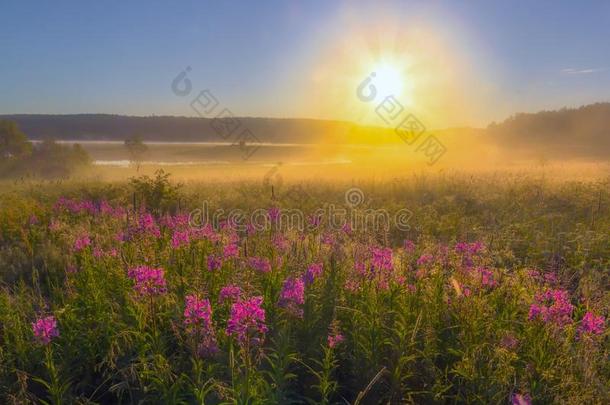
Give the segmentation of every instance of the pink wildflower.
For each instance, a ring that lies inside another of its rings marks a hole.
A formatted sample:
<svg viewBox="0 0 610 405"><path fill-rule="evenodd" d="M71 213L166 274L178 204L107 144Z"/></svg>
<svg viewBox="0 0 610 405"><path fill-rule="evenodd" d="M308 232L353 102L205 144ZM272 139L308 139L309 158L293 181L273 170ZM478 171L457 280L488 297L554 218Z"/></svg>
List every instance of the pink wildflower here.
<svg viewBox="0 0 610 405"><path fill-rule="evenodd" d="M287 278L284 282L280 294L279 305L287 309L291 313L298 317L302 317L302 310L298 307L304 303L304 283L301 279L291 278Z"/></svg>
<svg viewBox="0 0 610 405"><path fill-rule="evenodd" d="M59 331L58 331L56 318L51 315L46 317L38 319L37 321L32 323L32 327L34 335L40 343L46 345L50 343L52 339L59 336Z"/></svg>
<svg viewBox="0 0 610 405"><path fill-rule="evenodd" d="M532 405L532 400L529 394L524 394L516 393L512 395L511 402L512 405Z"/></svg>
<svg viewBox="0 0 610 405"><path fill-rule="evenodd" d="M317 277L318 277L322 274L323 266L322 268L322 263L312 263L307 269L304 275L303 276L303 280L307 286L313 283Z"/></svg>
<svg viewBox="0 0 610 405"><path fill-rule="evenodd" d="M239 300L242 294L242 291L240 287L234 284L230 284L225 286L220 290L219 297L219 303L222 303L226 301L230 302Z"/></svg>
<svg viewBox="0 0 610 405"><path fill-rule="evenodd" d="M280 217L281 211L279 207L270 207L268 210L268 215L271 222L272 223L277 223Z"/></svg>
<svg viewBox="0 0 610 405"><path fill-rule="evenodd" d="M278 233L278 234L274 235L272 239L272 243L275 248L280 252L285 253L283 252L289 251L288 250L290 246L288 239L283 235Z"/></svg>
<svg viewBox="0 0 610 405"><path fill-rule="evenodd" d="M239 249L237 245L233 243L231 243L223 247L223 255L224 259L234 258L239 256Z"/></svg>
<svg viewBox="0 0 610 405"><path fill-rule="evenodd" d="M480 279L481 284L483 287L492 288L496 287L498 283L497 282L494 278L494 275L492 271L488 269L484 268L479 268L478 271Z"/></svg>
<svg viewBox="0 0 610 405"><path fill-rule="evenodd" d="M77 237L73 245L74 251L79 252L83 250L87 247L91 245L91 241L88 233L83 233L83 234Z"/></svg>
<svg viewBox="0 0 610 405"><path fill-rule="evenodd" d="M189 295L185 297L184 323L189 334L198 340L197 351L199 355L203 356L213 354L218 351L212 320L212 309L208 299L202 299L195 295Z"/></svg>
<svg viewBox="0 0 610 405"><path fill-rule="evenodd" d="M404 246L405 252L409 253L413 253L415 250L416 246L414 242L410 240L405 240L404 242Z"/></svg>
<svg viewBox="0 0 610 405"><path fill-rule="evenodd" d="M138 232L149 235L158 238L161 236L160 230L158 226L155 222L154 217L149 213L143 213L138 219Z"/></svg>
<svg viewBox="0 0 610 405"><path fill-rule="evenodd" d="M391 248L380 248L374 247L371 252L372 256L371 261L373 268L380 270L393 270L393 256Z"/></svg>
<svg viewBox="0 0 610 405"><path fill-rule="evenodd" d="M422 254L417 261L417 265L420 266L426 265L432 263L434 259L434 257L430 254Z"/></svg>
<svg viewBox="0 0 610 405"><path fill-rule="evenodd" d="M199 326L210 329L212 323L212 311L210 303L208 299L202 299L195 295L188 295L185 297L184 324L192 328L193 327Z"/></svg>
<svg viewBox="0 0 610 405"><path fill-rule="evenodd" d="M153 268L146 266L139 266L128 271L128 275L134 282L134 289L140 296L149 296L167 293L166 282L164 275L164 270L160 268Z"/></svg>
<svg viewBox="0 0 610 405"><path fill-rule="evenodd" d="M249 257L248 262L249 266L261 273L267 273L271 271L271 266L270 262L267 258L255 257Z"/></svg>
<svg viewBox="0 0 610 405"><path fill-rule="evenodd" d="M569 293L564 290L548 290L543 293L535 295L535 302L531 305L528 318L532 320L540 318L545 322L554 324L558 326L564 326L572 322L572 314L574 307L570 302Z"/></svg>
<svg viewBox="0 0 610 405"><path fill-rule="evenodd" d="M329 333L327 337L327 342L328 346L332 349L336 347L337 345L345 340L344 336L340 333L339 326L337 321L333 321L331 324Z"/></svg>
<svg viewBox="0 0 610 405"><path fill-rule="evenodd" d="M243 346L250 345L257 345L261 344L268 329L265 323L265 311L262 307L263 298L259 296L244 300L238 301L232 305L230 317L227 323L226 333L237 338L239 344Z"/></svg>
<svg viewBox="0 0 610 405"><path fill-rule="evenodd" d="M209 271L214 271L220 269L222 265L222 259L216 255L211 254L207 256L207 267Z"/></svg>
<svg viewBox="0 0 610 405"><path fill-rule="evenodd" d="M591 312L587 312L584 316L581 322L579 329L580 333L593 334L601 334L604 332L605 322L605 318L602 316L597 316Z"/></svg>
<svg viewBox="0 0 610 405"><path fill-rule="evenodd" d="M187 246L190 242L190 234L188 230L181 231L176 229L173 233L171 243L173 249L178 249L183 246Z"/></svg>

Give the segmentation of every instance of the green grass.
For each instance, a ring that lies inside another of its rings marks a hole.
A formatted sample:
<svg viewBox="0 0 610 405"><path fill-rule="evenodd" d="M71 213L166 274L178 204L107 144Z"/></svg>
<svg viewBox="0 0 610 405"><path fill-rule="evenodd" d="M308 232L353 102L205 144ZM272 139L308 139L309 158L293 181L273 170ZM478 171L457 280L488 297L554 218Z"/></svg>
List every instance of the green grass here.
<svg viewBox="0 0 610 405"><path fill-rule="evenodd" d="M0 194L0 403L318 403L507 403L514 393L530 394L534 403L610 403L610 342L607 324L602 334L581 333L581 320L587 311L607 318L610 312L610 191L608 179L577 182L553 181L522 175L440 175L389 181L300 183L304 195L288 192L298 184L287 182L273 192L261 182L191 182L174 189L172 180L146 180L137 184L116 182L6 183ZM345 207L345 191L357 186L366 198L356 209L410 209L409 230L331 229L327 224L304 233L272 227L252 234L227 228L217 229L212 237L194 237L178 248L171 245L176 233L189 227L163 225L166 215L187 214L208 201L211 208L253 210L275 206L312 212L330 204ZM262 296L267 330L260 343L244 345L226 331L232 303L219 303L220 290L229 283L241 286L245 297ZM190 335L184 324L185 296L193 294L209 299L213 310L211 332L219 349L213 354L199 354L197 336ZM527 318L537 294L550 289L568 291L573 310L565 327ZM305 288L301 318L280 301L285 279L301 277L311 263L323 263L323 273ZM128 270L143 265L164 268L168 292L155 296L137 296ZM54 207L59 197L102 202L124 209L120 215L76 213ZM31 323L48 314L56 317L59 335L46 345L35 339ZM207 259L236 242L240 256L224 260L221 269L209 271ZM152 212L160 233L136 232L138 218L134 209ZM392 248L392 268L372 268L372 249ZM458 242L482 242L484 250L467 258L454 248ZM248 257L268 258L273 270L263 274L248 264ZM496 284L483 285L479 268L488 269ZM88 234L90 245L76 252L75 239ZM331 348L328 335L341 332L345 340ZM532 270L555 275L556 280L532 277ZM290 242L285 249L273 242L281 234ZM404 250L404 239L415 242L414 251ZM428 264L417 263L426 253L434 258ZM117 236L126 233L131 236L121 242Z"/></svg>

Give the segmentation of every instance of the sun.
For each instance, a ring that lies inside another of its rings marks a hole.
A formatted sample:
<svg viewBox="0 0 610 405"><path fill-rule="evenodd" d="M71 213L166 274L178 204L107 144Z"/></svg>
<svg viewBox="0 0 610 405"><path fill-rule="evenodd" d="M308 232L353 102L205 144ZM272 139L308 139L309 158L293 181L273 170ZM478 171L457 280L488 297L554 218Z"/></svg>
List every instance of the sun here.
<svg viewBox="0 0 610 405"><path fill-rule="evenodd" d="M374 66L371 74L372 82L377 90L377 99L383 99L388 96L400 97L403 93L405 89L405 78L399 67L386 63L381 63L375 66Z"/></svg>

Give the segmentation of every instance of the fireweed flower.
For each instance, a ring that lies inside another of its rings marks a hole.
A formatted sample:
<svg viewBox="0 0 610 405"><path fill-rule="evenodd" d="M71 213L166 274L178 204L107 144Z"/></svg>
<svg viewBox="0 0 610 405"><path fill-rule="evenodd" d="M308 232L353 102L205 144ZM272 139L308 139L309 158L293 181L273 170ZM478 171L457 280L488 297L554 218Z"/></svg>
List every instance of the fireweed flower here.
<svg viewBox="0 0 610 405"><path fill-rule="evenodd" d="M249 258L248 259L248 265L252 268L261 273L267 273L271 271L271 265L269 259L265 258L257 257L251 257Z"/></svg>
<svg viewBox="0 0 610 405"><path fill-rule="evenodd" d="M481 252L484 248L484 246L482 242L467 243L463 242L460 242L455 245L454 249L456 253L462 253L462 254L466 253L471 255L475 255Z"/></svg>
<svg viewBox="0 0 610 405"><path fill-rule="evenodd" d="M287 252L290 246L288 239L283 235L278 233L278 234L274 235L272 239L272 243L275 248L280 252Z"/></svg>
<svg viewBox="0 0 610 405"><path fill-rule="evenodd" d="M219 297L219 303L223 303L227 301L231 302L239 300L242 294L242 289L238 286L234 284L230 284L225 286L220 290Z"/></svg>
<svg viewBox="0 0 610 405"><path fill-rule="evenodd" d="M198 354L202 356L212 354L218 351L212 320L212 309L208 299L202 299L196 295L188 295L185 297L184 324L188 334L199 340L197 348Z"/></svg>
<svg viewBox="0 0 610 405"><path fill-rule="evenodd" d="M532 405L532 400L529 394L524 394L516 393L512 395L511 400L511 404L514 405Z"/></svg>
<svg viewBox="0 0 610 405"><path fill-rule="evenodd" d="M591 334L601 334L604 332L605 320L604 316L597 316L591 312L587 312L584 316L581 322L579 329L580 333Z"/></svg>
<svg viewBox="0 0 610 405"><path fill-rule="evenodd" d="M223 255L224 259L234 258L239 256L239 250L238 246L234 243L231 243L223 247Z"/></svg>
<svg viewBox="0 0 610 405"><path fill-rule="evenodd" d="M380 248L374 247L371 251L371 263L374 269L379 270L393 270L393 254L391 248Z"/></svg>
<svg viewBox="0 0 610 405"><path fill-rule="evenodd" d="M404 248L405 252L409 253L413 253L415 250L416 246L413 241L409 240L405 240L404 243Z"/></svg>
<svg viewBox="0 0 610 405"><path fill-rule="evenodd" d="M128 277L134 281L134 289L140 296L147 296L160 295L167 292L166 281L164 275L164 270L160 268L153 268L146 266L139 266L128 271Z"/></svg>
<svg viewBox="0 0 610 405"><path fill-rule="evenodd" d="M176 229L173 233L171 243L173 249L179 249L180 247L188 245L190 242L190 234L188 230L181 231Z"/></svg>
<svg viewBox="0 0 610 405"><path fill-rule="evenodd" d="M82 235L78 236L74 242L74 243L73 247L74 251L79 252L83 250L87 247L91 245L91 241L88 233L83 233Z"/></svg>
<svg viewBox="0 0 610 405"><path fill-rule="evenodd" d="M104 251L98 246L94 246L92 255L93 253L94 258L99 259L101 259L104 255Z"/></svg>
<svg viewBox="0 0 610 405"><path fill-rule="evenodd" d="M431 254L423 254L418 258L417 263L418 266L421 266L429 264L433 262L434 258Z"/></svg>
<svg viewBox="0 0 610 405"><path fill-rule="evenodd" d="M478 268L477 270L479 279L480 279L481 286L488 288L493 288L497 286L498 284L497 282L494 278L494 276L493 272L488 269L484 268Z"/></svg>
<svg viewBox="0 0 610 405"><path fill-rule="evenodd" d="M279 305L288 310L288 312L298 317L302 317L303 311L299 306L304 303L304 284L303 280L295 278L287 278L284 282L280 294Z"/></svg>
<svg viewBox="0 0 610 405"><path fill-rule="evenodd" d="M210 328L212 320L211 321L212 311L209 299L202 299L195 295L188 295L185 297L184 324L190 327L196 327L200 326L206 328Z"/></svg>
<svg viewBox="0 0 610 405"><path fill-rule="evenodd" d="M330 246L335 245L336 241L335 235L331 233L326 233L321 236L321 242L322 244Z"/></svg>
<svg viewBox="0 0 610 405"><path fill-rule="evenodd" d="M39 319L32 323L32 328L34 335L39 342L45 345L49 344L52 339L59 336L59 331L58 331L56 318L51 315L46 317Z"/></svg>
<svg viewBox="0 0 610 405"><path fill-rule="evenodd" d="M207 256L207 267L209 271L214 271L220 269L222 265L222 258L212 254L211 254Z"/></svg>
<svg viewBox="0 0 610 405"><path fill-rule="evenodd" d="M323 268L323 267L322 263L314 263L310 265L309 266L303 276L303 280L306 285L308 285L313 284L313 283L317 277L318 277L322 274Z"/></svg>
<svg viewBox="0 0 610 405"><path fill-rule="evenodd" d="M158 238L161 236L160 230L158 226L155 222L154 217L149 213L144 213L139 216L138 221L138 226L137 230L138 232Z"/></svg>
<svg viewBox="0 0 610 405"><path fill-rule="evenodd" d="M572 322L572 314L574 307L570 302L569 293L564 290L549 290L536 295L533 304L531 304L528 318L529 320L540 319L546 323L554 324L558 326L564 326Z"/></svg>
<svg viewBox="0 0 610 405"><path fill-rule="evenodd" d="M312 214L307 217L308 226L309 224L308 229L313 230L318 228L321 223L322 216L318 215L314 215Z"/></svg>
<svg viewBox="0 0 610 405"><path fill-rule="evenodd" d="M263 342L265 334L268 329L265 323L265 311L262 307L263 298L258 296L243 300L238 301L232 305L229 319L227 323L226 331L227 335L236 337L239 344L243 347L252 345L257 346Z"/></svg>
<svg viewBox="0 0 610 405"><path fill-rule="evenodd" d="M279 207L270 207L268 210L268 215L271 222L272 223L277 223L280 217L281 211Z"/></svg>
<svg viewBox="0 0 610 405"><path fill-rule="evenodd" d="M332 349L336 347L337 345L345 340L344 336L340 333L338 322L334 321L331 324L328 336L327 337L327 342L328 346Z"/></svg>

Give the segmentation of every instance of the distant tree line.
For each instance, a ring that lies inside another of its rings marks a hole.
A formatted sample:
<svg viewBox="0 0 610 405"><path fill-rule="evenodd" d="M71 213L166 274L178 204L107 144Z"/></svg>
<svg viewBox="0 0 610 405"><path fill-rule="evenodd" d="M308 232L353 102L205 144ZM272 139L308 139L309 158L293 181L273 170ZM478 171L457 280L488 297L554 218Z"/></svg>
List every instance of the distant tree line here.
<svg viewBox="0 0 610 405"><path fill-rule="evenodd" d="M58 177L67 177L77 170L87 166L90 162L90 158L87 152L78 144L70 146L59 144L52 140L48 139L38 143L31 143L15 122L8 120L0 120L0 178L13 177L27 175L49 178Z"/></svg>
<svg viewBox="0 0 610 405"><path fill-rule="evenodd" d="M610 103L597 103L574 109L566 108L554 111L544 111L536 113L520 113L513 116L500 123L492 123L488 128L489 134L501 145L512 149L516 152L530 151L545 154L549 159L567 157L602 158L607 160L610 155Z"/></svg>

